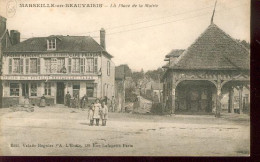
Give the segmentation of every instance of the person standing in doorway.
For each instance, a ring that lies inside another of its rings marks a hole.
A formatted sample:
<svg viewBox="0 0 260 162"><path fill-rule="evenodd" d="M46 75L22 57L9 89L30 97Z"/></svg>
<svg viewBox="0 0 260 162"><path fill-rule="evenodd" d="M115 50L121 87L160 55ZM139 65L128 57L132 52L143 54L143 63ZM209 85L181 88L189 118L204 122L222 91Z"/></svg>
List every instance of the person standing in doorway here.
<svg viewBox="0 0 260 162"><path fill-rule="evenodd" d="M24 98L24 108L28 108L30 105L30 103L28 94L26 94Z"/></svg>
<svg viewBox="0 0 260 162"><path fill-rule="evenodd" d="M101 108L101 112L102 126L106 126L106 122L108 118L108 109L106 103L105 105L105 101L102 101Z"/></svg>
<svg viewBox="0 0 260 162"><path fill-rule="evenodd" d="M70 104L71 96L68 90L67 93L65 96L66 102L65 101L65 106L71 107L70 106Z"/></svg>
<svg viewBox="0 0 260 162"><path fill-rule="evenodd" d="M101 104L99 103L99 99L96 99L94 106L93 104L94 110L93 108L94 112L93 119L96 120L96 126L99 126L100 114L101 108Z"/></svg>
<svg viewBox="0 0 260 162"><path fill-rule="evenodd" d="M76 94L75 101L75 107L78 109L80 106L79 96L80 95Z"/></svg>
<svg viewBox="0 0 260 162"><path fill-rule="evenodd" d="M46 99L44 94L43 94L40 100L40 107L45 107L46 106L46 102L45 99Z"/></svg>
<svg viewBox="0 0 260 162"><path fill-rule="evenodd" d="M88 102L88 98L86 94L82 97L81 102L81 108L84 110L86 107Z"/></svg>

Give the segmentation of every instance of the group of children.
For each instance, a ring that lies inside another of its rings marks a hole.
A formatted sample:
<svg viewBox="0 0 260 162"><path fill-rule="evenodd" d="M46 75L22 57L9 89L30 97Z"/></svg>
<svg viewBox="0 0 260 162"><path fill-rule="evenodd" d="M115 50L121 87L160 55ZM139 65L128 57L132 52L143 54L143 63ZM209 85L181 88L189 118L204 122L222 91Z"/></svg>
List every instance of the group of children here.
<svg viewBox="0 0 260 162"><path fill-rule="evenodd" d="M106 126L106 122L108 118L108 108L105 101L102 101L101 105L99 99L96 99L95 103L92 103L90 107L89 112L90 126L93 126L94 124L94 119L96 123L96 126L99 126L99 122L101 118L102 121L102 126Z"/></svg>

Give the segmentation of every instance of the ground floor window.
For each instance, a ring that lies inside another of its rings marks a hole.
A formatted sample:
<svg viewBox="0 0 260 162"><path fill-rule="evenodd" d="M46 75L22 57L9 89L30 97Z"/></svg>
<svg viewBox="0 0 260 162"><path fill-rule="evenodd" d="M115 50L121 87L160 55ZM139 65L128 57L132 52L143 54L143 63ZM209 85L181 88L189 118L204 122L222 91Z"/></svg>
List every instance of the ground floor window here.
<svg viewBox="0 0 260 162"><path fill-rule="evenodd" d="M37 96L37 83L31 83L30 92L32 97L33 96Z"/></svg>
<svg viewBox="0 0 260 162"><path fill-rule="evenodd" d="M86 86L87 96L90 97L96 97L96 96L94 92L95 88L95 83L87 83Z"/></svg>
<svg viewBox="0 0 260 162"><path fill-rule="evenodd" d="M45 93L44 94L48 96L52 95L51 94L51 83L45 83L44 87L45 91Z"/></svg>
<svg viewBox="0 0 260 162"><path fill-rule="evenodd" d="M73 97L75 97L79 96L80 86L79 84L74 84L73 87Z"/></svg>
<svg viewBox="0 0 260 162"><path fill-rule="evenodd" d="M19 96L19 83L10 83L10 96Z"/></svg>

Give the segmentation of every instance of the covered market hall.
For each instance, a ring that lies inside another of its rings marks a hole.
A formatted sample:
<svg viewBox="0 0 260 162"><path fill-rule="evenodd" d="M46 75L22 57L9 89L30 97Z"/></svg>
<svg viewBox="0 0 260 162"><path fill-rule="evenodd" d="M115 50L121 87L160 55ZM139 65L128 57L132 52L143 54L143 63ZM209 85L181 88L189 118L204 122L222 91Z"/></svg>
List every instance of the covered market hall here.
<svg viewBox="0 0 260 162"><path fill-rule="evenodd" d="M242 43L232 38L212 22L204 32L197 38L193 44L176 57L176 55L168 59L169 63L164 67L166 69L162 79L164 87L163 92L163 112L169 114L174 114L180 112L202 112L215 114L216 117L219 117L224 108L227 107L227 112L231 113L235 112L240 113L249 109L250 73L250 55L249 48L245 47Z"/></svg>

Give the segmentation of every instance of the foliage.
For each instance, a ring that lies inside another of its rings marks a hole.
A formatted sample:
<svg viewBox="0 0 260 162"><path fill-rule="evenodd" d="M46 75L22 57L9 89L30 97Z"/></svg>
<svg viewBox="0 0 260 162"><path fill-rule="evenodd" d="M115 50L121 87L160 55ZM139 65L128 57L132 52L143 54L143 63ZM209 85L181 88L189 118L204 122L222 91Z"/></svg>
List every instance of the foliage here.
<svg viewBox="0 0 260 162"><path fill-rule="evenodd" d="M128 88L126 88L125 91L125 101L128 102L135 102L137 98L137 95L133 92L136 90L132 87Z"/></svg>
<svg viewBox="0 0 260 162"><path fill-rule="evenodd" d="M154 80L159 80L159 78L161 78L164 72L162 68L158 68L157 70L150 70L145 73L145 75L149 78L153 79Z"/></svg>

